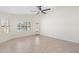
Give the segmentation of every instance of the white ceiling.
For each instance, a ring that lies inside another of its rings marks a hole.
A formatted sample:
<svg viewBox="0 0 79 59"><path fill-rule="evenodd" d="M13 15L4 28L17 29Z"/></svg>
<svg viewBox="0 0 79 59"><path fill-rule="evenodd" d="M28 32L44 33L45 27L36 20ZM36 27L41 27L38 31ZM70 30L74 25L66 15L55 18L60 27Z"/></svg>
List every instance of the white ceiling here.
<svg viewBox="0 0 79 59"><path fill-rule="evenodd" d="M34 12L39 10L38 9L36 6L0 6L0 12L8 13L13 14L28 14L33 15L37 13L38 12ZM41 8L45 9L46 8L50 8L46 6L44 6Z"/></svg>

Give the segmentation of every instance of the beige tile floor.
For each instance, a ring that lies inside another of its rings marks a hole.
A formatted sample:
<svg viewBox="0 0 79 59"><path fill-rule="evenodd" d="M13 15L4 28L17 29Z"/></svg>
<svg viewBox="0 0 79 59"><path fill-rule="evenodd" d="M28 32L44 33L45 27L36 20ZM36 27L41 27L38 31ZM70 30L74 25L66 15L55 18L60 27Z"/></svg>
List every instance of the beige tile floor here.
<svg viewBox="0 0 79 59"><path fill-rule="evenodd" d="M4 43L0 44L0 52L7 53L24 53L28 52L31 53L29 52L34 53L42 53L40 52L45 53L78 53L79 51L79 44L77 43L75 43L71 42L58 39L48 37L44 36L39 35L41 36L32 35L34 36L30 36L18 38L10 40Z"/></svg>

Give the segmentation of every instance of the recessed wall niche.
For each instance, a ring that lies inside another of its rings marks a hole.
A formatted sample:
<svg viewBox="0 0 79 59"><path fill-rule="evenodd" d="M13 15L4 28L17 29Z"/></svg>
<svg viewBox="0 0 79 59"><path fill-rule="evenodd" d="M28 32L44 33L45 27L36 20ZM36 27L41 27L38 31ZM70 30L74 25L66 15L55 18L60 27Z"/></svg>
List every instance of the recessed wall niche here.
<svg viewBox="0 0 79 59"><path fill-rule="evenodd" d="M32 23L31 20L22 19L18 19L17 21L17 25L16 30L18 32L30 32L31 30L31 26L32 28L31 23Z"/></svg>
<svg viewBox="0 0 79 59"><path fill-rule="evenodd" d="M9 27L9 21L7 17L1 17L0 20L0 29L2 33L9 33L9 29L10 25Z"/></svg>

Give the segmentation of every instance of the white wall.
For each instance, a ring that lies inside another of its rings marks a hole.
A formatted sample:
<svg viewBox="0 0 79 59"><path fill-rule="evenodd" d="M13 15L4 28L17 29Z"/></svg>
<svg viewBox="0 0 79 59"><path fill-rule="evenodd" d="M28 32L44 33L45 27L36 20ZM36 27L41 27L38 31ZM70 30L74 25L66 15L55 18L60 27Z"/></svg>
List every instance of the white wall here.
<svg viewBox="0 0 79 59"><path fill-rule="evenodd" d="M59 39L66 40L79 43L79 7L71 7L63 6L65 7L61 6L63 7L55 7L53 11L48 13L49 14L44 15L39 18L41 19L40 26L40 30L42 35L44 35L57 38Z"/></svg>

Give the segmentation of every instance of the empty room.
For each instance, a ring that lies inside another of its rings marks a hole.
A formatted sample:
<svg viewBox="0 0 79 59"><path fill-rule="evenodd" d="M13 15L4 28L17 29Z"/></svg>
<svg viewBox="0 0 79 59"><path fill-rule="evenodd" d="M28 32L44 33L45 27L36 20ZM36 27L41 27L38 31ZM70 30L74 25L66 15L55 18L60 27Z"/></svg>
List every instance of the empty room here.
<svg viewBox="0 0 79 59"><path fill-rule="evenodd" d="M0 53L78 53L79 51L79 7L77 6L0 6Z"/></svg>

